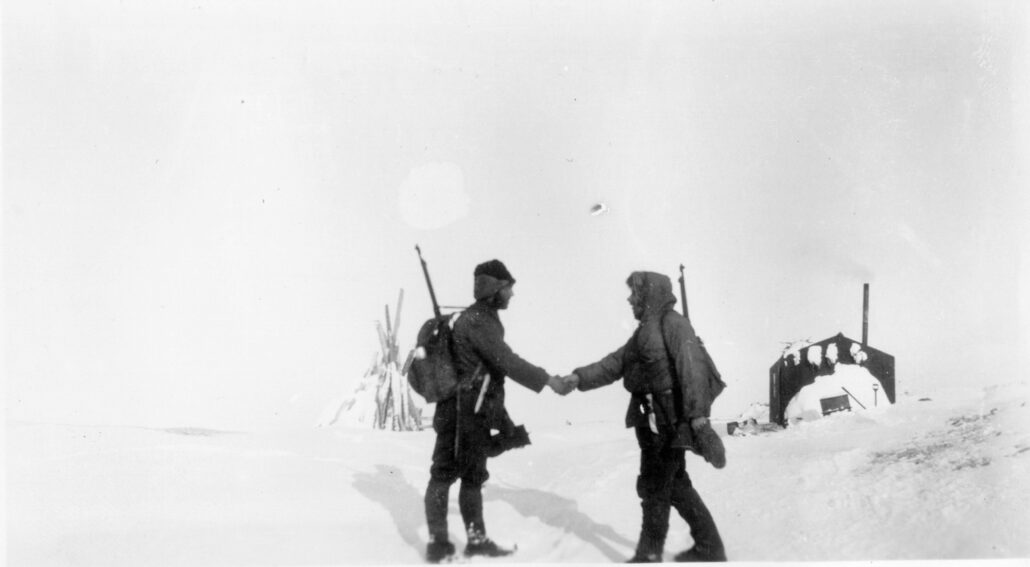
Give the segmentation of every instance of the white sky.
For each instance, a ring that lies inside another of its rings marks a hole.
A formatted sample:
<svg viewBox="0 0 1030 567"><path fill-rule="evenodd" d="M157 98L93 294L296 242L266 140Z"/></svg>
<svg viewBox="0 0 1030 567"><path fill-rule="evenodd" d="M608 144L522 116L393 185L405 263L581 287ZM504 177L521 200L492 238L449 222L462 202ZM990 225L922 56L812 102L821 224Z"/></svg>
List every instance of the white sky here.
<svg viewBox="0 0 1030 567"><path fill-rule="evenodd" d="M767 401L767 372L786 340L861 335L862 283L871 283L870 343L897 357L898 390L934 388L943 375L959 382L1011 377L1030 355L1026 169L1028 10L1021 2L771 2L719 0L693 3L192 2L6 2L3 15L3 176L4 364L10 418L85 423L189 425L245 428L313 425L327 399L355 386L377 347L374 324L403 287L402 348L410 348L418 324L432 313L413 245L421 244L442 304L469 304L474 265L490 258L503 259L520 283L504 320L514 349L556 374L599 358L624 342L633 328L624 281L631 270L686 271L691 316L730 386L715 412L735 416L751 401ZM622 411L620 390L584 403L521 394L509 387L516 422L531 420L537 407L583 419ZM597 201L611 207L605 216L588 214Z"/></svg>

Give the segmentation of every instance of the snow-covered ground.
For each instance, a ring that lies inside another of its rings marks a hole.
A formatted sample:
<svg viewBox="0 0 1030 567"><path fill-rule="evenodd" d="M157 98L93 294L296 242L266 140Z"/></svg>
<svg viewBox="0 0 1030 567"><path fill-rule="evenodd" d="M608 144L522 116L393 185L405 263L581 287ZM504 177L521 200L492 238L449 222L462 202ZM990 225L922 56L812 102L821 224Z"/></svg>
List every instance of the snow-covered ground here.
<svg viewBox="0 0 1030 567"><path fill-rule="evenodd" d="M93 566L419 564L427 538L421 502L434 437L431 431L399 433L337 428L282 432L223 432L197 428L163 429L7 423L8 564ZM898 404L800 422L783 431L724 438L730 464L719 471L689 455L688 470L719 524L731 561L844 561L994 558L1016 560L1030 556L1030 389L1025 382L931 393L929 397L900 395ZM621 408L613 408L611 421L545 427L522 415L534 444L491 461L491 477L484 492L488 532L502 544L518 544L519 552L510 558L474 562L603 563L624 561L632 553L639 529L639 505L634 489L638 455L632 433L620 425ZM686 525L673 514L666 559L691 545ZM451 508L451 533L459 548L464 544L454 489ZM587 403L574 392L567 403Z"/></svg>

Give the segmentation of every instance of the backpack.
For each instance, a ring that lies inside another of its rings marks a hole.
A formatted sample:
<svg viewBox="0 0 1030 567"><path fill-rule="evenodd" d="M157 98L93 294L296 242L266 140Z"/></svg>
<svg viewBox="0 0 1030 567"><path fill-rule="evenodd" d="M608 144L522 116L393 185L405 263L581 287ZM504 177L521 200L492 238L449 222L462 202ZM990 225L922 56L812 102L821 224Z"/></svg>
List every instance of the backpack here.
<svg viewBox="0 0 1030 567"><path fill-rule="evenodd" d="M453 357L453 326L460 312L431 318L422 325L417 336L416 345L407 375L410 386L429 403L433 403L445 400L453 396L457 389L458 379Z"/></svg>
<svg viewBox="0 0 1030 567"><path fill-rule="evenodd" d="M710 390L711 403L722 393L726 386L713 360L703 342L700 336L696 336L697 342L689 341L687 347L692 349L692 358L697 370L706 376ZM664 315L660 327L663 341L670 366L670 371L674 373L676 372L675 360L673 360L666 341L664 327Z"/></svg>

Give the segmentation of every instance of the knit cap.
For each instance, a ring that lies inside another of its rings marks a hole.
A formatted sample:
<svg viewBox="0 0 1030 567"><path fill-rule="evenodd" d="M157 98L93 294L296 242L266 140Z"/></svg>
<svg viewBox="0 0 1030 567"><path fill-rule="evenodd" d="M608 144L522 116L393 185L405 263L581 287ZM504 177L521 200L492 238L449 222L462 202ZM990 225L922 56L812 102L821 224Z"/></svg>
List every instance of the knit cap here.
<svg viewBox="0 0 1030 567"><path fill-rule="evenodd" d="M492 296L504 287L515 283L515 279L501 261L494 259L477 265L474 271L474 296L476 300Z"/></svg>

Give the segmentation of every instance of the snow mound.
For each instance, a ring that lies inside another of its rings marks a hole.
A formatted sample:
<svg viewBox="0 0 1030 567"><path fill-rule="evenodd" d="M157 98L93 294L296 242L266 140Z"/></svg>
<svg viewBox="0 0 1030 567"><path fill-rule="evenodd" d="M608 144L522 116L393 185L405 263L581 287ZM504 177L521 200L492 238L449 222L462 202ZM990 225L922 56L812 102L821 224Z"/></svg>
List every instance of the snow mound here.
<svg viewBox="0 0 1030 567"><path fill-rule="evenodd" d="M743 411L737 419L738 423L768 423L770 420L770 412L768 403L754 402Z"/></svg>
<svg viewBox="0 0 1030 567"><path fill-rule="evenodd" d="M169 430L9 422L7 433L7 563L14 565L102 565L109 567L204 565L422 565L428 534L422 507L435 436L431 430L400 433L361 426L206 435L196 426ZM686 455L689 476L715 519L732 562L783 563L846 561L866 565L898 561L950 560L950 565L1025 564L1030 552L1030 393L1026 381L986 388L936 389L932 401L881 405L877 410L845 412L773 434L724 437L729 465L718 471L693 454ZM619 401L610 420L547 427L538 416L527 420L533 444L490 461L490 478L484 489L484 513L492 539L520 550L510 561L475 559L468 563L594 564L622 562L633 554L641 522L636 486L640 454L633 432L622 423ZM693 545L688 525L673 511L663 560ZM452 540L460 550L465 544L456 487L451 492L449 518ZM836 380L842 380L851 370L841 366ZM584 396L569 403L596 403Z"/></svg>
<svg viewBox="0 0 1030 567"><path fill-rule="evenodd" d="M789 423L800 420L811 421L823 417L823 400L846 395L851 411L869 410L889 404L878 380L865 368L857 365L840 364L835 367L835 373L817 377L813 383L801 389L788 404L784 414Z"/></svg>

